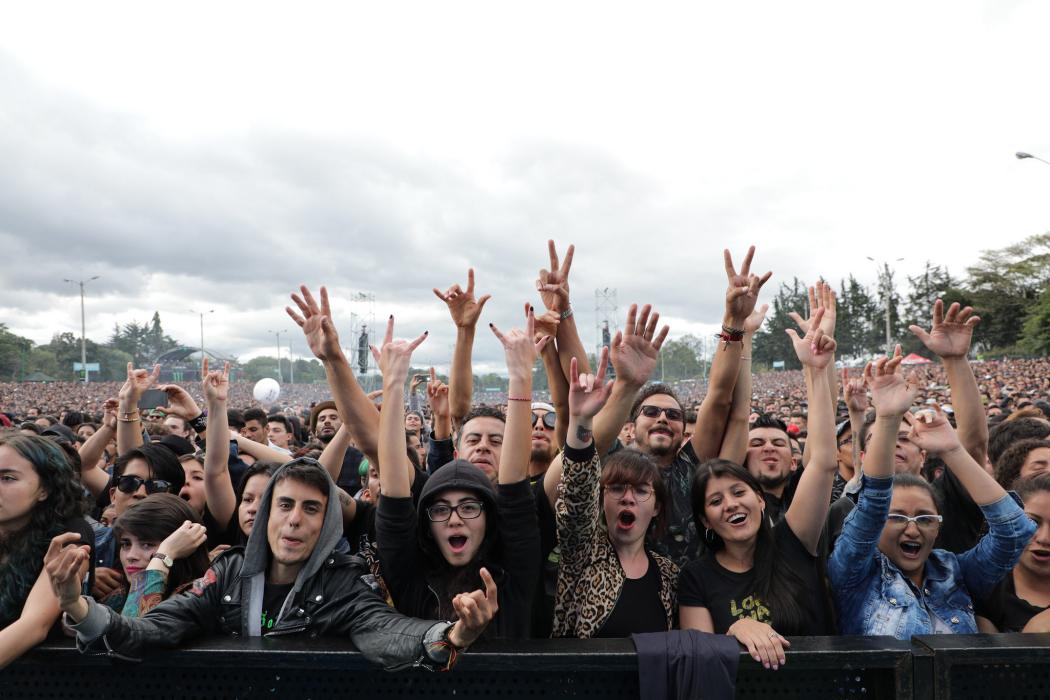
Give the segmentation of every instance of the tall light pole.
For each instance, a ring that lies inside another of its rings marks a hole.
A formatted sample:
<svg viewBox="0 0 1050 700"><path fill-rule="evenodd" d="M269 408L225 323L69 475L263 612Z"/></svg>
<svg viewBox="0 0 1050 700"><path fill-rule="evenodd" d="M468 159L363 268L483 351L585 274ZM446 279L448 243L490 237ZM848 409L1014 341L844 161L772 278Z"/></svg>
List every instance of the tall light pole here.
<svg viewBox="0 0 1050 700"><path fill-rule="evenodd" d="M281 330L273 331L275 330L268 330L268 333L273 333L276 337L277 359L277 365L278 381L283 382L283 374L280 362L280 354L281 350L280 337L281 333L287 333L287 331Z"/></svg>
<svg viewBox="0 0 1050 700"><path fill-rule="evenodd" d="M289 347L288 349L290 365L290 376L289 383L294 384L294 356L292 350L292 339L289 334L288 341Z"/></svg>
<svg viewBox="0 0 1050 700"><path fill-rule="evenodd" d="M198 314L200 318L200 344L201 358L202 366L205 355L204 334L204 315L214 313L213 309L206 311L197 311L193 309L189 309L190 313Z"/></svg>
<svg viewBox="0 0 1050 700"><path fill-rule="evenodd" d="M1024 152L1015 152L1015 157L1020 160L1023 159L1033 159L1050 165L1050 161L1048 161L1040 157Z"/></svg>
<svg viewBox="0 0 1050 700"><path fill-rule="evenodd" d="M868 260L872 261L876 264L878 277L885 299L885 321L886 357L892 357L894 348L892 341L891 318L891 305L892 291L890 287L890 281L891 277L888 262L882 261L878 261L874 258L870 256L866 256ZM904 260L903 256L894 260L894 262L899 262Z"/></svg>
<svg viewBox="0 0 1050 700"><path fill-rule="evenodd" d="M86 280L78 280L64 279L64 282L78 284L80 289L82 330L81 345L81 363L84 374L84 383L89 383L89 374L86 361L86 327L85 314L84 291L84 285L88 282L99 279L101 276L94 276Z"/></svg>

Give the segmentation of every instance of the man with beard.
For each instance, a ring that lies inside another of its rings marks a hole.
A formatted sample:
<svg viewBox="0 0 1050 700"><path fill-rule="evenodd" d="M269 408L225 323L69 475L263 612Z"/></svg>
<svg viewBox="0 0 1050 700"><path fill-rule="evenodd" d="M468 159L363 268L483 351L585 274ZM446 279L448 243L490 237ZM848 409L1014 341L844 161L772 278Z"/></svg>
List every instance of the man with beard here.
<svg viewBox="0 0 1050 700"><path fill-rule="evenodd" d="M702 543L693 520L691 497L691 480L696 464L719 455L725 432L741 360L745 322L755 309L759 291L771 273L760 276L749 273L754 250L751 246L738 274L728 250L723 251L728 284L722 335L710 369L708 390L698 413L696 430L688 442L684 442L685 410L669 386L661 384L645 385L656 366L660 348L669 331L667 326L656 332L660 316L649 306L630 306L623 332L617 333L610 347L610 358L616 375L609 400L594 421L593 437L600 457L617 448L616 439L626 421L634 421L634 441L629 447L650 455L659 466L670 495L666 534L654 544L655 551L681 565L698 557ZM551 504L556 502L561 473L561 461L556 459L544 478L546 495Z"/></svg>
<svg viewBox="0 0 1050 700"><path fill-rule="evenodd" d="M532 402L532 421L531 448L528 475L531 482L535 483L546 471L557 452L557 445L555 437L555 409L551 404L540 402Z"/></svg>
<svg viewBox="0 0 1050 700"><path fill-rule="evenodd" d="M343 424L334 401L328 400L316 404L311 411L309 422L311 434L326 446L332 441ZM349 494L353 495L360 490L361 484L359 472L361 462L364 457L363 453L351 444L344 454L342 467L336 480L337 485Z"/></svg>
<svg viewBox="0 0 1050 700"><path fill-rule="evenodd" d="M766 514L776 523L788 504L784 502L784 492L798 465L791 448L791 444L786 425L778 419L768 414L761 414L749 430L747 454L744 465L762 486L766 507Z"/></svg>

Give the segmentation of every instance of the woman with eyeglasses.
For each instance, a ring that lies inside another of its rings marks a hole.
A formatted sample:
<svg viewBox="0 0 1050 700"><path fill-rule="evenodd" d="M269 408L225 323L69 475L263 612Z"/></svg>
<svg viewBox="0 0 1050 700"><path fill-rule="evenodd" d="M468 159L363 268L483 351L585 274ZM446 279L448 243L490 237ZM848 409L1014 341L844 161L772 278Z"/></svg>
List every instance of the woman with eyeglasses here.
<svg viewBox="0 0 1050 700"><path fill-rule="evenodd" d="M512 330L504 334L492 328L504 346L510 380L506 424L495 486L482 469L465 460L454 460L437 470L422 489L417 509L410 494L411 465L407 457L404 424L404 393L412 352L425 339L426 333L411 343L394 339L392 316L381 351L373 349L384 377L384 407L380 414L378 468L381 485L376 512L376 540L383 578L397 610L407 615L455 620L474 604L464 594L478 587L482 571L488 570L499 586L499 609L486 633L489 637L528 638L532 598L539 577L540 539L535 501L526 475L530 451L531 383L532 369L539 350L548 339L533 343L534 317L527 306L527 332Z"/></svg>
<svg viewBox="0 0 1050 700"><path fill-rule="evenodd" d="M609 399L612 383L603 383L608 362L608 349L604 347L596 375L580 375L575 357L571 360L568 402L569 418L560 495L555 507L560 558L552 637L624 637L637 633L669 631L674 626L676 614L675 589L679 568L670 560L652 551L651 539L660 536L665 525L668 495L657 464L647 455L635 450L619 450L600 464L592 436L593 419Z"/></svg>
<svg viewBox="0 0 1050 700"><path fill-rule="evenodd" d="M987 596L1018 562L1036 528L1017 502L963 448L956 433L939 409L922 412L908 436L918 447L941 458L985 516L989 530L972 550L957 554L933 547L942 526L936 495L926 480L911 474L893 475L894 453L901 420L916 398L919 386L911 377L907 382L897 370L901 359L899 345L892 361L883 358L865 368L865 380L871 390L877 417L864 459L861 491L857 507L846 521L829 560L827 571L843 634L888 635L905 640L917 634L977 633L973 601Z"/></svg>
<svg viewBox="0 0 1050 700"><path fill-rule="evenodd" d="M46 438L10 432L0 435L0 669L43 640L59 618L59 606L43 568L43 559L52 538L62 533L81 532L80 538L90 538L90 529L81 516L81 490L70 462L56 443ZM66 544L78 544L74 533L66 538Z"/></svg>
<svg viewBox="0 0 1050 700"><path fill-rule="evenodd" d="M128 584L100 601L126 617L141 617L158 604L203 575L209 566L209 557L206 545L206 530L195 510L182 498L166 493L156 493L131 505L114 524L114 535L118 543L120 562Z"/></svg>

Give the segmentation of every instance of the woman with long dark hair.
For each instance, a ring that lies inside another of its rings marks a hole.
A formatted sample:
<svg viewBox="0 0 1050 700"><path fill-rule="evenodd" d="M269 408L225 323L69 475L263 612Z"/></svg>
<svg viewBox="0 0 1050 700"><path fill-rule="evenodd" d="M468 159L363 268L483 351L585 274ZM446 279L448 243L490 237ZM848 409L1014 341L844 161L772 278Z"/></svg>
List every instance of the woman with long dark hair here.
<svg viewBox="0 0 1050 700"><path fill-rule="evenodd" d="M837 463L829 373L836 343L821 327L823 308L813 314L804 339L789 331L806 378L809 407L809 460L790 506L782 520L773 525L765 512L766 504L760 482L746 469L722 458L702 463L695 472L692 488L693 516L699 530L705 533L707 553L684 566L678 588L681 628L732 635L765 667L775 669L786 662L787 635L826 635L830 628L818 561L818 543L827 515Z"/></svg>
<svg viewBox="0 0 1050 700"><path fill-rule="evenodd" d="M0 436L0 669L43 640L59 617L59 606L43 567L43 558L53 537L70 531L60 543L67 544L79 543L90 547L90 531L81 517L82 492L67 457L56 443L43 437L7 433Z"/></svg>
<svg viewBox="0 0 1050 700"><path fill-rule="evenodd" d="M128 508L114 524L114 533L118 546L120 561L129 586L112 594L102 602L127 617L140 617L161 602L204 574L209 565L205 528L195 510L181 498L170 494L154 494Z"/></svg>

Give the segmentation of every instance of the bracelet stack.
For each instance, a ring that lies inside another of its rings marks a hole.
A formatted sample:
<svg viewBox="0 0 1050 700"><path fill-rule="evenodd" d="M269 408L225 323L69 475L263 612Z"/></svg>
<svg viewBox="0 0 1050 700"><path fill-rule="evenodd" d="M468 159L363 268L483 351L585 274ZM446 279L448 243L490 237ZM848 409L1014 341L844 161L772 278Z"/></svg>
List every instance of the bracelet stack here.
<svg viewBox="0 0 1050 700"><path fill-rule="evenodd" d="M735 342L742 341L745 333L743 329L737 329L723 325L721 333L715 334L715 338L724 342L723 350L727 350L730 342Z"/></svg>

